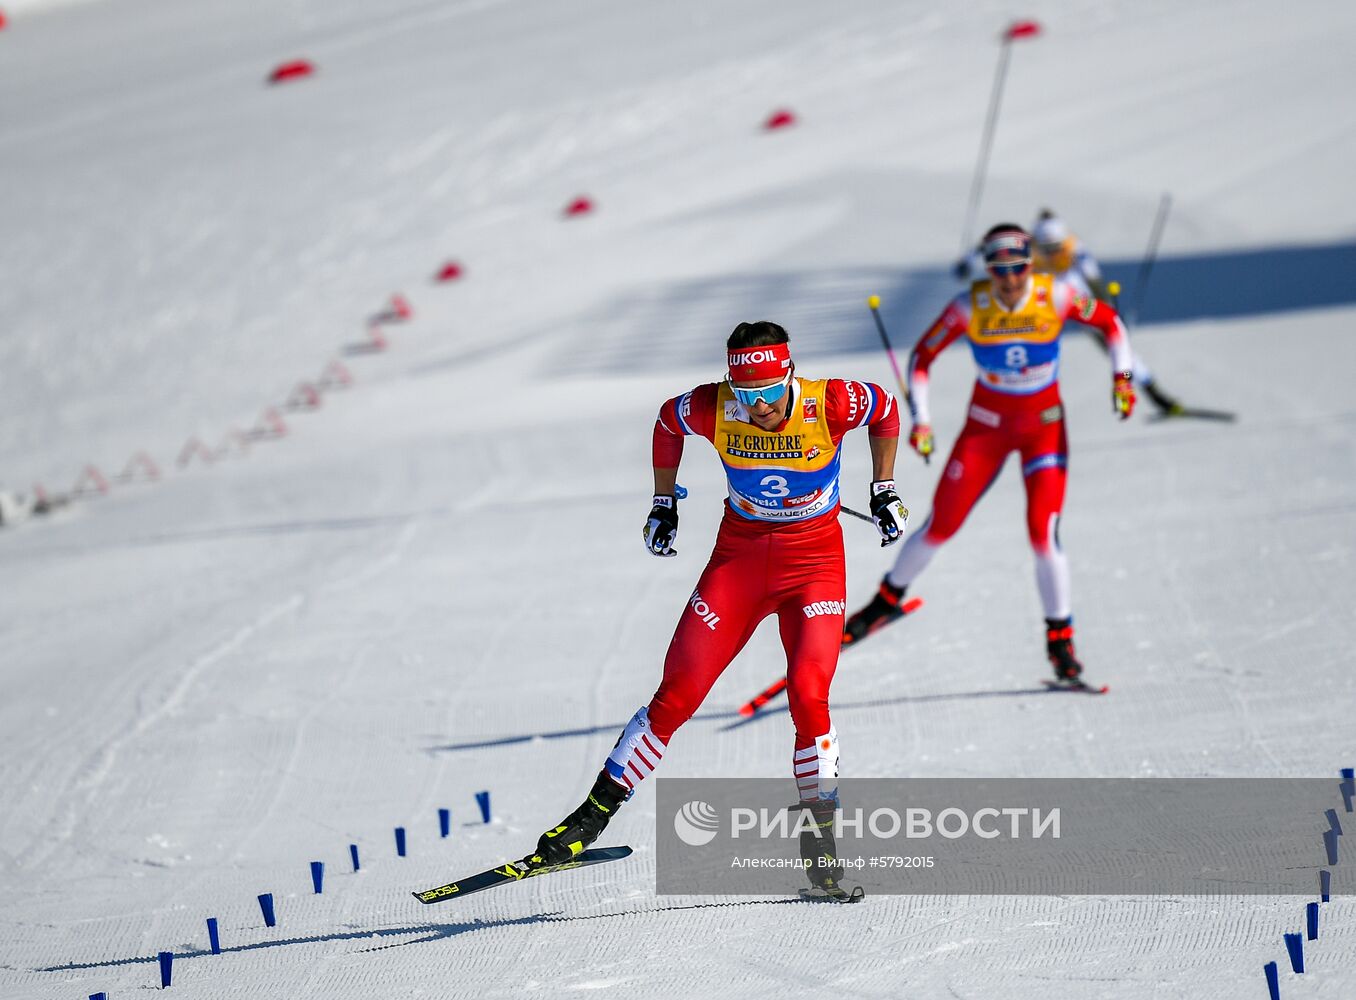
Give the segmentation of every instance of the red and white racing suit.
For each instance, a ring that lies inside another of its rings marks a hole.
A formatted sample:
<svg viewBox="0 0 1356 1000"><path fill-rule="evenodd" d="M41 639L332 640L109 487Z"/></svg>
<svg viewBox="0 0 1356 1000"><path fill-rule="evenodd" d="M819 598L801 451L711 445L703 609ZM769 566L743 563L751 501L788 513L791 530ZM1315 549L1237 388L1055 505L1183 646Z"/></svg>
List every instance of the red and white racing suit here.
<svg viewBox="0 0 1356 1000"><path fill-rule="evenodd" d="M1069 569L1057 535L1065 491L1068 446L1057 380L1061 330L1065 319L1075 319L1098 329L1106 340L1114 372L1130 371L1131 355L1126 329L1112 308L1049 274L1034 274L1022 300L1010 310L998 301L988 280L974 282L970 290L957 296L917 343L907 366L910 403L915 424L929 424L928 370L939 353L959 338L968 338L978 370L966 424L956 442L938 483L929 519L907 539L886 579L896 587L907 586L922 572L940 546L959 529L975 504L995 479L1010 452L1020 453L1027 498L1027 528L1036 559L1036 575L1046 618L1061 619L1071 616Z"/></svg>
<svg viewBox="0 0 1356 1000"><path fill-rule="evenodd" d="M767 432L756 426L725 383L703 385L663 403L654 429L653 461L656 468L677 468L686 435L700 435L713 443L726 471L729 495L713 553L683 611L666 655L662 681L650 702L630 722L606 764L611 776L630 787L653 771L674 732L694 714L716 680L767 616L776 614L786 658L787 692L796 735L793 767L802 799L835 798L837 786L838 742L829 716L828 693L839 655L846 599L843 541L839 523L839 445L848 430L867 426L872 436L898 436L898 410L892 395L873 383L793 378L787 416L782 425Z"/></svg>

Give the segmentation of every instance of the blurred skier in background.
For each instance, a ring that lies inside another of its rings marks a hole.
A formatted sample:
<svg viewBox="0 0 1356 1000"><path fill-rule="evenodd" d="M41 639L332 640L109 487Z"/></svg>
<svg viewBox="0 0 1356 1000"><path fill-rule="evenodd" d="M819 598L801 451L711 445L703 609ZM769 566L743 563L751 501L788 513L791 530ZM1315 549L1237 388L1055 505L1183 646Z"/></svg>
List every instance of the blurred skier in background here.
<svg viewBox="0 0 1356 1000"><path fill-rule="evenodd" d="M723 382L702 385L663 403L653 433L654 502L643 531L646 547L653 555L672 558L678 523L676 484L685 435L700 435L713 443L727 475L728 497L715 548L679 620L665 660L662 681L648 705L639 709L624 729L583 804L542 835L528 866L561 863L581 852L598 837L618 807L660 763L676 730L696 711L714 683L766 617L776 614L787 659L787 688L795 734L793 769L800 800L801 849L812 884L826 894L843 897L832 829L838 797L838 738L829 716L828 692L837 664L846 605L845 560L839 514L840 441L849 430L868 427L873 470L869 505L884 546L900 540L907 518L893 481L900 422L894 397L876 384L836 379L814 380L795 376L786 331L776 323L740 323L727 340L728 375Z"/></svg>
<svg viewBox="0 0 1356 1000"><path fill-rule="evenodd" d="M1084 294L1116 307L1114 297L1109 294L1099 263L1052 210L1042 209L1033 230L1034 249L1033 260L1036 273L1048 273L1067 282ZM1137 353L1132 353L1132 375L1135 386L1143 390L1163 415L1174 415L1184 409L1176 399L1163 392L1156 382L1153 374ZM1094 326L1092 332L1105 351L1108 344Z"/></svg>
<svg viewBox="0 0 1356 1000"><path fill-rule="evenodd" d="M1114 306L1098 261L1069 230L1065 223L1049 209L1042 209L1032 230L1034 270L1038 273L1048 273L1070 283L1082 294L1089 295Z"/></svg>
<svg viewBox="0 0 1356 1000"><path fill-rule="evenodd" d="M1122 421L1131 415L1136 399L1131 373L1132 355L1126 329L1115 309L1065 280L1035 270L1031 236L1019 226L1004 223L986 232L981 245L987 276L956 297L916 343L908 362L907 387L913 420L909 443L925 459L934 449L929 406L928 373L933 360L952 342L967 336L978 370L967 419L938 484L930 517L907 540L870 603L849 618L841 641L851 645L900 617L904 592L946 541L956 533L1013 451L1020 453L1027 498L1027 527L1035 557L1037 582L1046 621L1047 654L1059 684L1081 688L1082 667L1075 654L1068 562L1059 541L1058 529L1064 500L1068 446L1058 380L1061 327L1071 318L1100 330L1112 360L1111 402Z"/></svg>

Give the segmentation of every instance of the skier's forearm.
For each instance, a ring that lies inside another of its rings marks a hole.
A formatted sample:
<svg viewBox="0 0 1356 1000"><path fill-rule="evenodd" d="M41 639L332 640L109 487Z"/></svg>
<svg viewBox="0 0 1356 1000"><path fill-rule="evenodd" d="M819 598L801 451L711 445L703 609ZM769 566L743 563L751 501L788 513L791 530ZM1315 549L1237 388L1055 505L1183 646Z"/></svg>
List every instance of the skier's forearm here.
<svg viewBox="0 0 1356 1000"><path fill-rule="evenodd" d="M869 440L873 467L873 481L877 482L894 479L894 468L899 440L897 436L881 437L871 436Z"/></svg>
<svg viewBox="0 0 1356 1000"><path fill-rule="evenodd" d="M929 377L926 367L913 365L912 358L908 376L908 395L906 401L913 424L930 424L929 391Z"/></svg>
<svg viewBox="0 0 1356 1000"><path fill-rule="evenodd" d="M1130 346L1128 332L1118 314L1112 313L1112 326L1107 335L1107 350L1111 357L1114 372L1127 372L1132 371L1134 364L1134 357Z"/></svg>
<svg viewBox="0 0 1356 1000"><path fill-rule="evenodd" d="M1133 361L1127 329L1117 312L1108 304L1092 299L1080 304L1075 300L1065 318L1075 318L1097 329L1105 339L1105 346L1111 358L1114 372L1131 372Z"/></svg>
<svg viewBox="0 0 1356 1000"><path fill-rule="evenodd" d="M676 466L663 468L655 466L654 471L654 494L670 496L675 494L678 470Z"/></svg>

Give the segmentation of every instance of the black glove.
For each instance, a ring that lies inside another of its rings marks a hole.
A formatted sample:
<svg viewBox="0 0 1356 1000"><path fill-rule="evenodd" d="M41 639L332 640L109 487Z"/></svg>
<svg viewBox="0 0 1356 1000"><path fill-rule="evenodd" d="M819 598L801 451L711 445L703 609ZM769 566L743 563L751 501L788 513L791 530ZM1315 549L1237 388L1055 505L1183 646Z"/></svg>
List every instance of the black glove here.
<svg viewBox="0 0 1356 1000"><path fill-rule="evenodd" d="M882 538L882 547L895 543L902 537L908 518L908 510L903 505L895 489L894 480L874 481L871 485L870 510L875 524Z"/></svg>
<svg viewBox="0 0 1356 1000"><path fill-rule="evenodd" d="M647 547L654 556L669 557L677 554L673 546L678 527L678 515L675 496L671 495L654 495L653 506L643 530L643 536Z"/></svg>
<svg viewBox="0 0 1356 1000"><path fill-rule="evenodd" d="M984 276L984 258L978 249L973 249L953 265L952 272L954 277L962 283L976 280Z"/></svg>

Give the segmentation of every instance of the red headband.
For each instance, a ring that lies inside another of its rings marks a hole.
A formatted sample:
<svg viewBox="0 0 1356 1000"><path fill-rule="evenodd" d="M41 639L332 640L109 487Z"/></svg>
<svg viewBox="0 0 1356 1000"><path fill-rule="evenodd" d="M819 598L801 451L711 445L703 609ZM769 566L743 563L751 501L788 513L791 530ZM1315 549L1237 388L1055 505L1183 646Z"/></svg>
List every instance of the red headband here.
<svg viewBox="0 0 1356 1000"><path fill-rule="evenodd" d="M728 352L728 366L731 379L738 381L750 381L782 377L791 366L789 345L785 343L734 349Z"/></svg>

